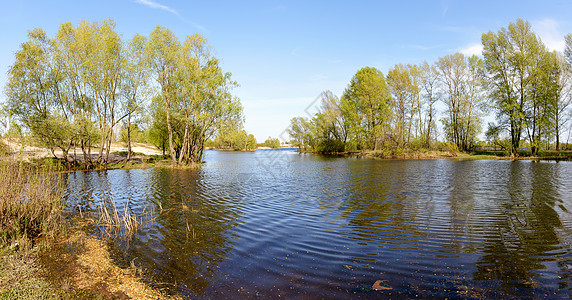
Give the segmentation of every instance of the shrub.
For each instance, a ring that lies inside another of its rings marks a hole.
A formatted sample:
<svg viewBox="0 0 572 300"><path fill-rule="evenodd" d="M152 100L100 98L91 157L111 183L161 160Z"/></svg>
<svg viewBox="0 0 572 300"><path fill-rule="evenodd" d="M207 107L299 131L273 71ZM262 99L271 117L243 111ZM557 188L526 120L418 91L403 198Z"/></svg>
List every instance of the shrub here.
<svg viewBox="0 0 572 300"><path fill-rule="evenodd" d="M319 144L318 149L319 152L330 152L328 153L337 152L344 152L345 150L345 143L342 143L344 142L338 140L326 139Z"/></svg>

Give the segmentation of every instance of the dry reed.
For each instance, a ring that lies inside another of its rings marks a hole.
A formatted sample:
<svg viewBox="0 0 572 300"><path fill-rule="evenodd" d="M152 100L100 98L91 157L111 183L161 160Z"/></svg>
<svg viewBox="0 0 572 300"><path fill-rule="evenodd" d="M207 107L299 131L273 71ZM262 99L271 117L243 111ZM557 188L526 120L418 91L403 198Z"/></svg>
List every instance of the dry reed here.
<svg viewBox="0 0 572 300"><path fill-rule="evenodd" d="M127 204L123 207L123 211L121 214L118 209L115 200L111 199L103 199L99 205L95 222L96 227L99 229L100 235L107 238L131 238L143 225L145 223L146 217L152 215L152 212L148 212L144 211L140 214L136 214L132 212Z"/></svg>
<svg viewBox="0 0 572 300"><path fill-rule="evenodd" d="M0 246L31 246L39 237L54 237L61 227L61 218L64 206L62 201L63 189L53 172L38 169L28 164L19 163L14 160L0 155Z"/></svg>

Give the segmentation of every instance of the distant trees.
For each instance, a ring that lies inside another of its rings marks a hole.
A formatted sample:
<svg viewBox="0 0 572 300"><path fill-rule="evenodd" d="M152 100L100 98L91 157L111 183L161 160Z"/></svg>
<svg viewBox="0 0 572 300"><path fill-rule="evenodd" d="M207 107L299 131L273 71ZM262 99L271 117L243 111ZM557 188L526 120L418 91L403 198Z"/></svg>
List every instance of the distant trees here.
<svg viewBox="0 0 572 300"><path fill-rule="evenodd" d="M280 145L280 140L277 138L268 137L263 144L263 146L271 148L280 148L281 144Z"/></svg>
<svg viewBox="0 0 572 300"><path fill-rule="evenodd" d="M483 58L456 53L442 57L432 64L425 62L420 65L398 64L390 68L386 77L377 69L369 67L362 68L354 75L340 99L328 91L321 94L322 108L311 118L293 118L288 132L297 147L330 152L361 150L400 151L404 149L432 148L437 138L437 103L441 102L445 110L441 112L442 132L446 140L464 152L476 147L484 113L492 110L497 113L498 124L490 123L486 135L487 139L493 145L509 149L513 155L517 154L521 142L525 137L533 155L543 146L555 141L556 149L560 149L560 137L571 119L572 53L572 34L566 35L566 48L564 55L549 51L534 32L528 22L519 19L496 32L482 34ZM507 145L503 139L507 130L510 141Z"/></svg>
<svg viewBox="0 0 572 300"><path fill-rule="evenodd" d="M170 154L174 166L201 161L205 141L214 136L224 123L228 122L242 126L242 108L239 101L230 94L231 89L237 85L231 78L230 74L222 71L216 58L212 56L206 39L198 34L187 36L183 43L168 29L157 26L148 38L136 34L131 40L124 42L115 30L115 23L110 20L100 22L82 22L75 27L70 23L61 24L54 38L49 38L41 28L29 32L29 41L22 44L8 73L6 110L35 138L37 142L53 151L59 148L67 159L71 147L80 147L83 153L83 161L88 164L95 163L106 165L109 159L110 146L119 131L120 123L127 131L128 159L131 153L131 137L132 121L145 113L145 108L152 99L147 120L149 124L149 139L166 153ZM91 150L96 144L99 150L96 161L91 161Z"/></svg>

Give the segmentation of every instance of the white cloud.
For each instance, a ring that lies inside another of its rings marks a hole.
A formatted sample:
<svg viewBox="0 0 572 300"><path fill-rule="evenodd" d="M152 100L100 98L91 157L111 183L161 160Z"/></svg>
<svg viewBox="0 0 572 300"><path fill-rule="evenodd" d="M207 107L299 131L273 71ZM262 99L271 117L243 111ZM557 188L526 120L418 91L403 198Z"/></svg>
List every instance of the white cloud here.
<svg viewBox="0 0 572 300"><path fill-rule="evenodd" d="M458 53L459 52L466 56L478 55L482 55L482 53L483 47L481 43L474 43L467 45L464 47L458 49Z"/></svg>
<svg viewBox="0 0 572 300"><path fill-rule="evenodd" d="M563 51L565 46L564 34L559 31L560 25L557 21L551 19L546 19L538 21L532 22L532 27L535 33L541 38L542 42L546 45L549 50L554 51Z"/></svg>
<svg viewBox="0 0 572 300"><path fill-rule="evenodd" d="M146 6L154 9L158 9L166 11L174 14L178 16L179 16L179 13L175 10L169 7L153 1L151 0L135 0L136 3L142 4Z"/></svg>

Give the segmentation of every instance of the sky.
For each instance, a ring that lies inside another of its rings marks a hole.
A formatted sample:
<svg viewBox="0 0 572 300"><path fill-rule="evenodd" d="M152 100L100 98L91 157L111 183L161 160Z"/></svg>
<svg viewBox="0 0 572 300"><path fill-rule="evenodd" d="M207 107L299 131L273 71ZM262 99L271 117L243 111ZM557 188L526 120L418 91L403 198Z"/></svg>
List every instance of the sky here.
<svg viewBox="0 0 572 300"><path fill-rule="evenodd" d="M240 99L244 109L245 129L261 142L269 137L289 139L284 133L293 117L306 116L315 111L315 100L322 91L329 90L340 97L355 72L366 66L374 67L385 73L396 64L434 62L440 57L457 52L469 55L481 53L481 35L489 31L496 31L519 18L527 20L549 49L563 51L565 34L572 33L572 1L454 1L450 0L430 1L237 1L112 0L84 1L53 0L49 1L0 1L0 85L3 91L6 84L6 74L21 43L27 41L27 32L35 28L43 28L51 38L61 23L113 19L116 23L116 29L126 40L136 33L147 36L158 25L168 28L181 40L196 32L207 38L222 66L240 86L232 91ZM6 98L2 92L0 102Z"/></svg>

